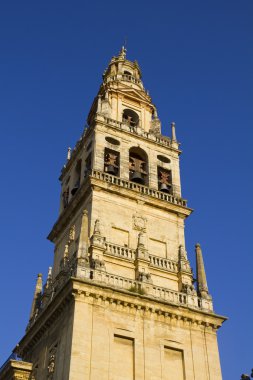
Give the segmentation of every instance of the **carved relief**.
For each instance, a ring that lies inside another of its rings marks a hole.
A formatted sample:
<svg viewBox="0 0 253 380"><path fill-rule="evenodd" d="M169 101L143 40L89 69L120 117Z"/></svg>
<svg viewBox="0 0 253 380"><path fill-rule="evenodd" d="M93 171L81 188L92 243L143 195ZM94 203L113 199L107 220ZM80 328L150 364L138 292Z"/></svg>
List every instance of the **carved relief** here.
<svg viewBox="0 0 253 380"><path fill-rule="evenodd" d="M51 348L49 352L48 368L48 376L47 378L51 380L54 378L55 366L56 358L57 344Z"/></svg>
<svg viewBox="0 0 253 380"><path fill-rule="evenodd" d="M143 232L146 232L146 229L147 219L144 217L140 215L136 214L134 215L133 216L133 229Z"/></svg>

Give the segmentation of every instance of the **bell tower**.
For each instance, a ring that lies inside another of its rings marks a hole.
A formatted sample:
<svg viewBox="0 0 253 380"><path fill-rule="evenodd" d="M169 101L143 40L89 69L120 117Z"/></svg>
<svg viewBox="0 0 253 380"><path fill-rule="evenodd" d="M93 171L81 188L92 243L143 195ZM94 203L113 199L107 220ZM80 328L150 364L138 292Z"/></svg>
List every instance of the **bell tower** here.
<svg viewBox="0 0 253 380"><path fill-rule="evenodd" d="M44 285L40 274L37 280L29 322L24 336L15 352L21 357L25 366L29 363L32 378L38 380L52 379L59 380L220 380L221 374L216 332L226 318L213 312L212 298L208 291L201 247L196 243L197 287L185 248L184 221L192 213L181 193L179 158L181 153L176 136L175 123L171 123L171 137L163 136L156 108L144 87L140 68L137 62L126 59L126 50L124 46L118 55L112 58L103 75L103 80L87 118L87 126L73 150L69 148L66 162L60 174L61 188L59 216L48 237L54 245L54 261Z"/></svg>

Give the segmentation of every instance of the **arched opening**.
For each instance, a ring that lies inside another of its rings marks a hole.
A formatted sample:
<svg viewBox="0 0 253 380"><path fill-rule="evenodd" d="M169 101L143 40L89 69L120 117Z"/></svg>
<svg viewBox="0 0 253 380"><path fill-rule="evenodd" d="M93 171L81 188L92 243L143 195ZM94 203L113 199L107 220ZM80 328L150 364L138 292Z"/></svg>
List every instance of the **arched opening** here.
<svg viewBox="0 0 253 380"><path fill-rule="evenodd" d="M129 151L129 177L130 181L131 181L142 184L147 186L148 184L148 157L145 151L138 147L132 147Z"/></svg>
<svg viewBox="0 0 253 380"><path fill-rule="evenodd" d="M130 109L124 109L123 114L123 122L132 127L138 126L139 122L139 118L138 114L134 111Z"/></svg>
<svg viewBox="0 0 253 380"><path fill-rule="evenodd" d="M119 175L119 169L120 153L111 149L107 148L105 148L104 155L104 171L110 174L117 176Z"/></svg>
<svg viewBox="0 0 253 380"><path fill-rule="evenodd" d="M74 175L73 180L74 186L71 191L71 195L74 196L80 186L81 170L81 162L82 164L81 158L77 163L74 171Z"/></svg>
<svg viewBox="0 0 253 380"><path fill-rule="evenodd" d="M157 170L158 172L158 189L163 192L167 193L172 194L172 177L171 170L168 170L158 166Z"/></svg>
<svg viewBox="0 0 253 380"><path fill-rule="evenodd" d="M130 75L131 77L132 73L126 70L124 70L124 74L126 75Z"/></svg>

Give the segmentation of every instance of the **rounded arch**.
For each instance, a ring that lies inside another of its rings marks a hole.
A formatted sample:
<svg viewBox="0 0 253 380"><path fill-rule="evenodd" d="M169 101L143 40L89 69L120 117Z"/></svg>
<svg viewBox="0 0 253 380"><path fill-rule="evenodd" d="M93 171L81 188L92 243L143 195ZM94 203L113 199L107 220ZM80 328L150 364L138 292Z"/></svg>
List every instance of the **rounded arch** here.
<svg viewBox="0 0 253 380"><path fill-rule="evenodd" d="M123 122L127 123L129 126L133 127L138 126L139 122L139 116L136 112L131 109L126 108L126 109L123 110L123 117L122 115Z"/></svg>
<svg viewBox="0 0 253 380"><path fill-rule="evenodd" d="M142 184L148 186L148 156L147 154L142 148L138 147L131 147L129 150L129 179L134 182Z"/></svg>

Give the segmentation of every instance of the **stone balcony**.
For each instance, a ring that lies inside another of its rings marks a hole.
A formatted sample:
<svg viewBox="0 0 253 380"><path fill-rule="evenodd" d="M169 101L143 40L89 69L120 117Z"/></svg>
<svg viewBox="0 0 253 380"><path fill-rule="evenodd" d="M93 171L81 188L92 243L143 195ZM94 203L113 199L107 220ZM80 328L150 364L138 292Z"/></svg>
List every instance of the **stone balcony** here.
<svg viewBox="0 0 253 380"><path fill-rule="evenodd" d="M107 255L125 259L133 262L136 258L136 249L132 249L128 247L122 246L112 243L105 241L104 246L105 244L105 253L103 254ZM165 258L160 257L155 255L149 254L150 266L153 267L171 272L177 273L178 271L178 263L174 260L172 260Z"/></svg>
<svg viewBox="0 0 253 380"><path fill-rule="evenodd" d="M90 176L97 179L119 186L123 188L132 190L139 193L147 196L175 204L180 206L187 207L187 200L181 198L170 194L159 191L143 185L133 182L129 180L123 179L101 171L92 169Z"/></svg>
<svg viewBox="0 0 253 380"><path fill-rule="evenodd" d="M125 122L121 122L107 117L102 115L101 116L99 115L103 120L105 124L123 131L136 135L143 138L154 142L160 145L171 148L175 147L175 143L168 137L162 135L144 131L143 127L142 129L140 122L138 126L132 126Z"/></svg>
<svg viewBox="0 0 253 380"><path fill-rule="evenodd" d="M118 74L114 75L106 76L104 82L107 83L117 81L125 81L130 82L134 84L139 85L143 90L143 84L141 80L136 78L135 76L127 74Z"/></svg>

